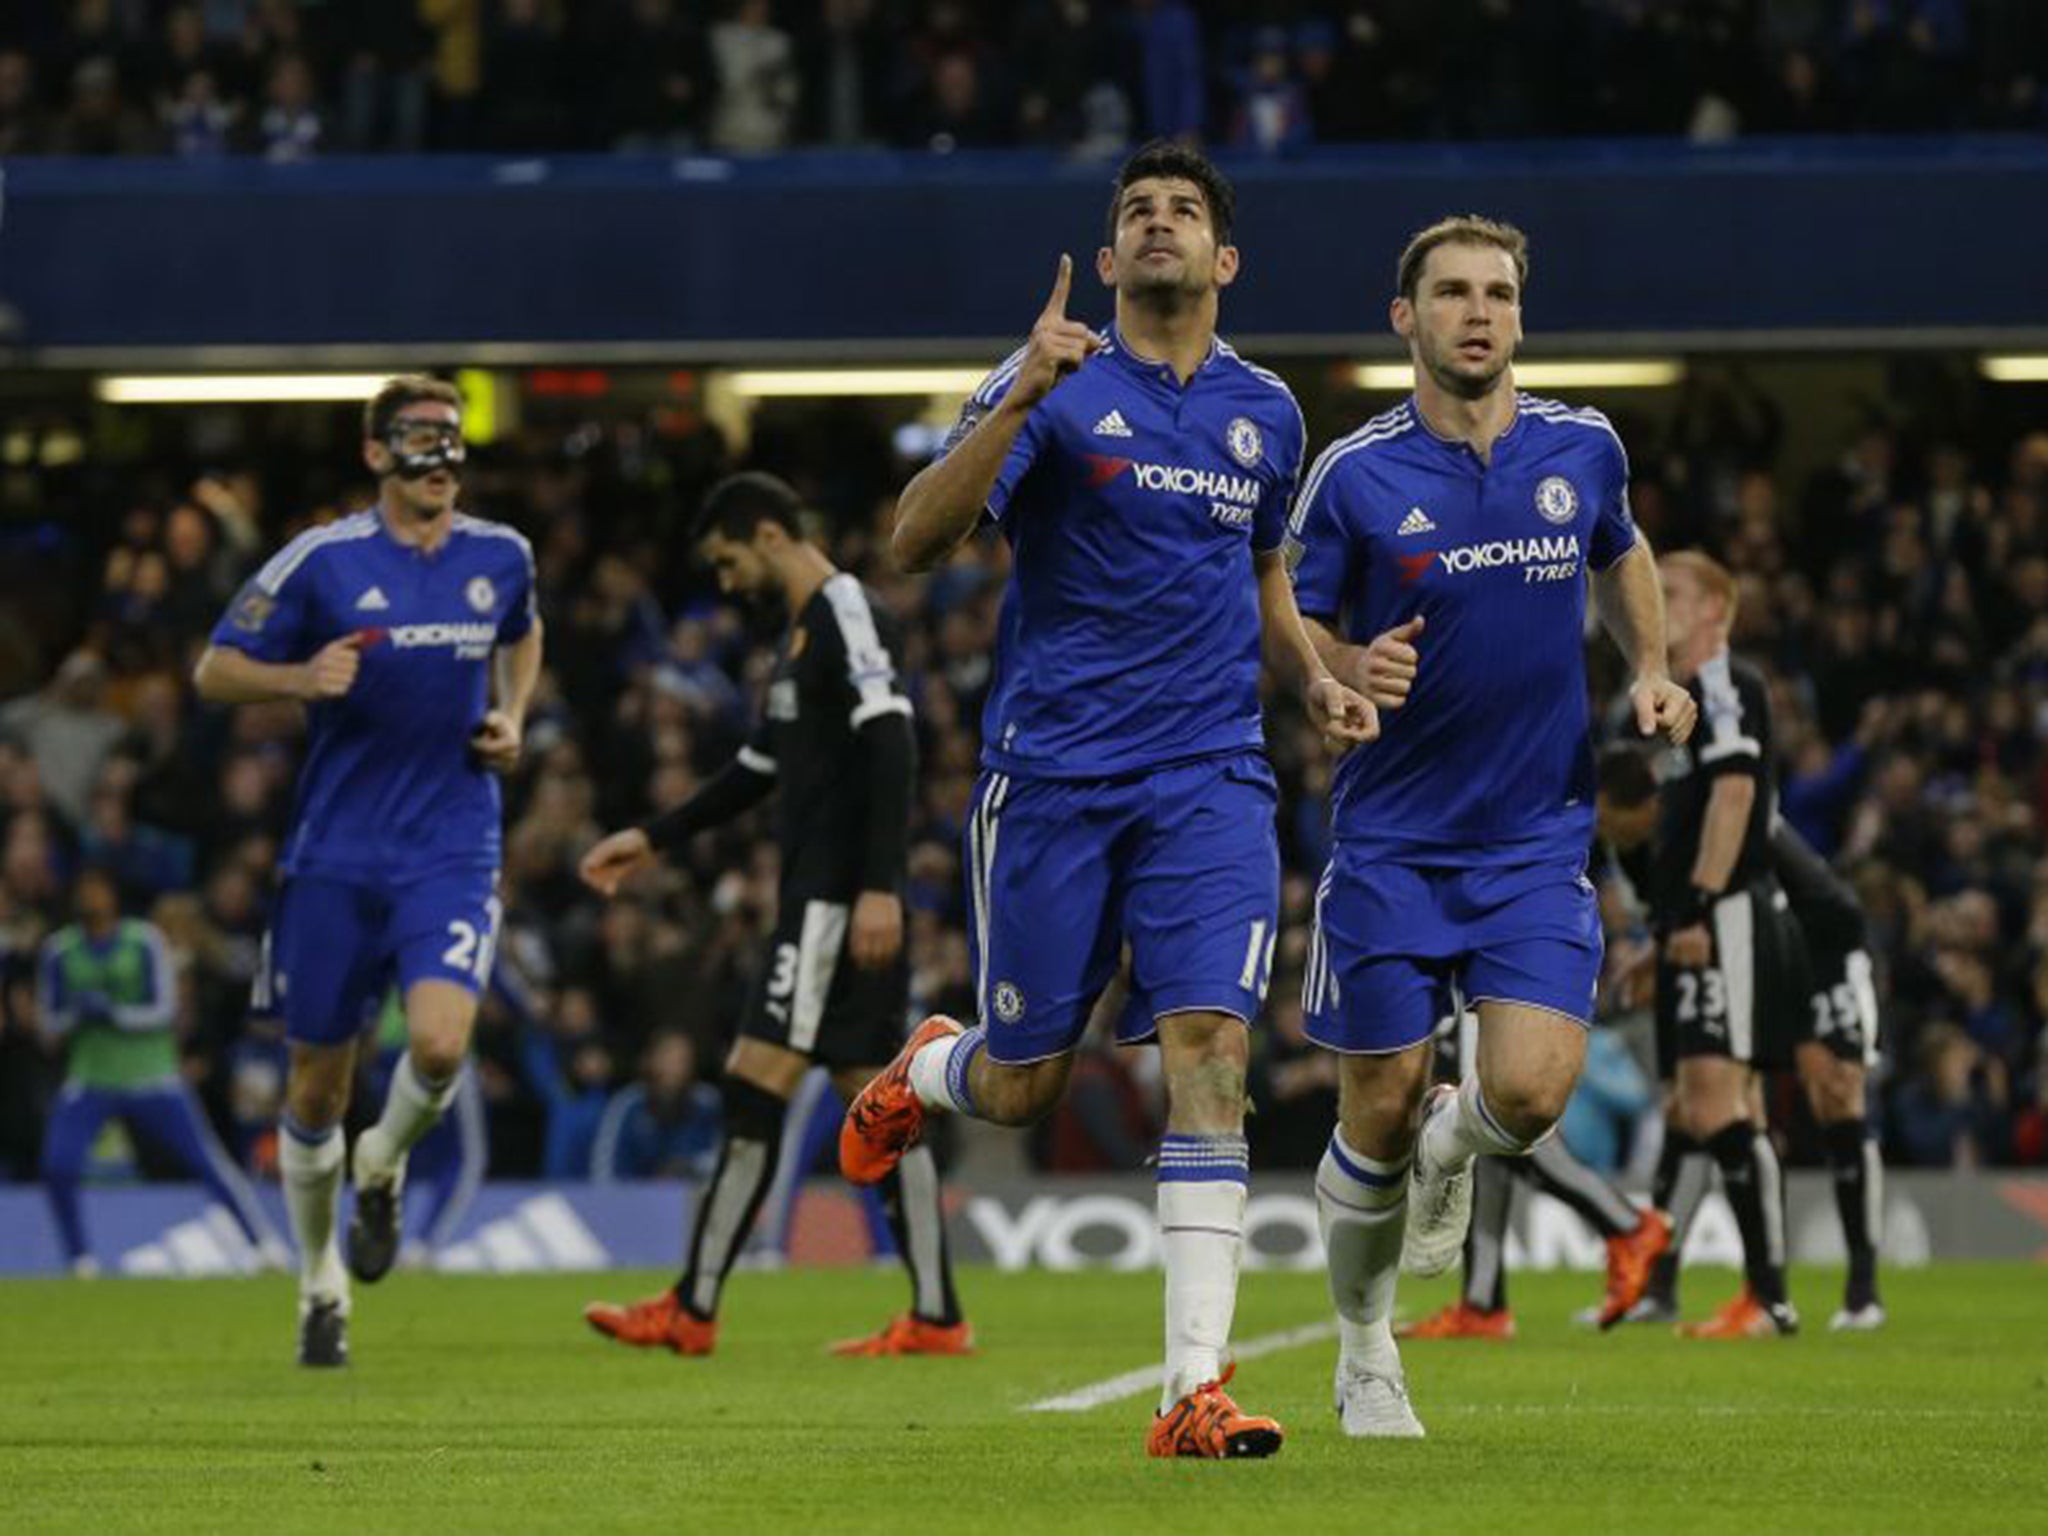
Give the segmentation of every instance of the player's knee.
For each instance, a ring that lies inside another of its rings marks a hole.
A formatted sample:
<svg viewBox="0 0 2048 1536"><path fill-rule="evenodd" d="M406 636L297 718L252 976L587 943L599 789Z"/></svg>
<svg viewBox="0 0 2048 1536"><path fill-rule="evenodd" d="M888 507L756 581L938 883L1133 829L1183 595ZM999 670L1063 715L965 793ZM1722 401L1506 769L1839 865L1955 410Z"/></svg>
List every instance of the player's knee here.
<svg viewBox="0 0 2048 1536"><path fill-rule="evenodd" d="M431 1083L446 1083L460 1071L466 1053L464 1041L459 1038L425 1037L413 1041L409 1053L415 1072L425 1081Z"/></svg>
<svg viewBox="0 0 2048 1536"><path fill-rule="evenodd" d="M1487 1107L1504 1129L1522 1140L1532 1142L1549 1132L1562 1115L1571 1095L1573 1083L1538 1079L1483 1084Z"/></svg>
<svg viewBox="0 0 2048 1536"><path fill-rule="evenodd" d="M722 1085L727 1139L779 1143L788 1108L788 1100L744 1078L729 1076Z"/></svg>

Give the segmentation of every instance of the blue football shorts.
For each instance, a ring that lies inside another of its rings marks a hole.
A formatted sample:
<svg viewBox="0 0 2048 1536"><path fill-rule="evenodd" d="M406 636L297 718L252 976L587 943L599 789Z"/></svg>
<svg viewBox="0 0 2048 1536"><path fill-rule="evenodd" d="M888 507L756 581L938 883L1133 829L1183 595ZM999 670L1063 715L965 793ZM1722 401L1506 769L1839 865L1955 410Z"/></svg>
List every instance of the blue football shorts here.
<svg viewBox="0 0 2048 1536"><path fill-rule="evenodd" d="M1251 1021L1263 1002L1273 960L1279 883L1275 780L1262 754L1202 759L1108 780L1022 779L990 771L977 783L965 838L975 986L990 1059L1015 1066L1071 1052L1127 943L1131 953L1131 995L1116 1030L1120 1044L1152 1039L1160 1016L1187 1011L1218 1011Z"/></svg>
<svg viewBox="0 0 2048 1536"><path fill-rule="evenodd" d="M255 1011L282 1017L289 1040L333 1046L354 1039L375 1016L377 1002L395 977L402 992L423 980L443 980L479 993L490 976L501 915L494 869L447 870L408 882L346 880L318 874L294 874L286 878L276 903L256 986Z"/></svg>
<svg viewBox="0 0 2048 1536"><path fill-rule="evenodd" d="M1428 1039L1441 1020L1490 1001L1531 1006L1590 1026L1604 951L1597 896L1579 861L1472 867L1421 866L1365 857L1339 843L1321 880L1305 973L1303 1007L1309 1039L1346 1054L1391 1054Z"/></svg>

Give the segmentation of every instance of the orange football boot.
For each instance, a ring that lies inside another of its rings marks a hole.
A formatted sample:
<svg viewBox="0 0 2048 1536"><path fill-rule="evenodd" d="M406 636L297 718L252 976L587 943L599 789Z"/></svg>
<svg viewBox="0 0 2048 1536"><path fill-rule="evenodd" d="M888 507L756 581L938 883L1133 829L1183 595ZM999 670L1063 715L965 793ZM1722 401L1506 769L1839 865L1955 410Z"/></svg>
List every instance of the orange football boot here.
<svg viewBox="0 0 2048 1536"><path fill-rule="evenodd" d="M644 1348L668 1348L680 1355L703 1356L711 1354L716 1343L717 1321L698 1319L683 1306L672 1289L657 1295L622 1307L611 1303L594 1303L584 1309L584 1318L595 1330L623 1344Z"/></svg>
<svg viewBox="0 0 2048 1536"><path fill-rule="evenodd" d="M1622 1322L1649 1286L1655 1261L1669 1249L1673 1233L1671 1220L1663 1212L1653 1209L1644 1211L1635 1230L1607 1239L1607 1289L1596 1324L1604 1332Z"/></svg>
<svg viewBox="0 0 2048 1536"><path fill-rule="evenodd" d="M839 1157L842 1174L852 1183L869 1186L883 1180L921 1136L926 1111L908 1081L909 1064L915 1053L934 1040L964 1032L959 1022L936 1014L920 1023L891 1063L862 1089L851 1105L841 1129Z"/></svg>
<svg viewBox="0 0 2048 1536"><path fill-rule="evenodd" d="M1514 1338L1515 1328L1511 1312L1505 1308L1489 1311L1474 1307L1460 1299L1427 1318L1395 1329L1395 1336L1406 1339L1443 1339L1466 1338L1505 1340Z"/></svg>
<svg viewBox="0 0 2048 1536"><path fill-rule="evenodd" d="M831 1346L832 1354L844 1357L880 1357L914 1355L954 1356L974 1353L972 1328L964 1321L951 1325L935 1323L909 1313L895 1318L876 1335L837 1342Z"/></svg>
<svg viewBox="0 0 2048 1536"><path fill-rule="evenodd" d="M1178 1400L1167 1412L1156 1416L1146 1439L1147 1455L1157 1458L1231 1459L1270 1456L1279 1450L1283 1437L1281 1427L1271 1418L1245 1415L1223 1389L1235 1372L1234 1361L1216 1381L1205 1383Z"/></svg>
<svg viewBox="0 0 2048 1536"><path fill-rule="evenodd" d="M1678 1326L1677 1333L1683 1337L1706 1339L1745 1339L1768 1338L1797 1332L1797 1316L1789 1306L1766 1307L1746 1286L1710 1319Z"/></svg>

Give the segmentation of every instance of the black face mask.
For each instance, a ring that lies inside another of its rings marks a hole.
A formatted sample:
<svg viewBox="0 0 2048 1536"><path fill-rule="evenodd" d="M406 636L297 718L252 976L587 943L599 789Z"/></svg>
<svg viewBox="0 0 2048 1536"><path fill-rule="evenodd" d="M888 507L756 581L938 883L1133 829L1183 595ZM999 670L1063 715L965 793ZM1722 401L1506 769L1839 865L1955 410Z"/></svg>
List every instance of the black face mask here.
<svg viewBox="0 0 2048 1536"><path fill-rule="evenodd" d="M396 462L393 473L406 480L421 479L439 470L457 471L467 457L460 426L446 422L399 418L388 423L383 440Z"/></svg>

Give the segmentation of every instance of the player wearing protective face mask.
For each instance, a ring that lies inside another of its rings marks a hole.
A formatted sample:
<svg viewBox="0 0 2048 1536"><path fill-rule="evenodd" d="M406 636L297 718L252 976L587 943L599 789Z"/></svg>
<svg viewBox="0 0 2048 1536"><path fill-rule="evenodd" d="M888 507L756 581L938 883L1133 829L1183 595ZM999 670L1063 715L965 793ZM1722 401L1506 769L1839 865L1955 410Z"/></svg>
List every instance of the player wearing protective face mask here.
<svg viewBox="0 0 2048 1536"><path fill-rule="evenodd" d="M299 1361L310 1366L345 1364L350 1271L365 1283L383 1277L396 1257L406 1153L440 1117L452 1097L495 946L501 829L500 775L518 763L523 720L542 662L531 549L516 530L456 511L463 449L459 393L442 381L407 376L389 381L366 406L363 457L378 479L377 505L299 535L248 581L218 625L194 675L201 695L220 704L295 699L308 706L308 741L256 1000L282 1015L292 1049L279 1161L301 1262ZM344 1157L341 1132L366 1005L395 977L403 993L409 1045L379 1119L352 1149L356 1199L345 1272L335 1222Z"/></svg>

